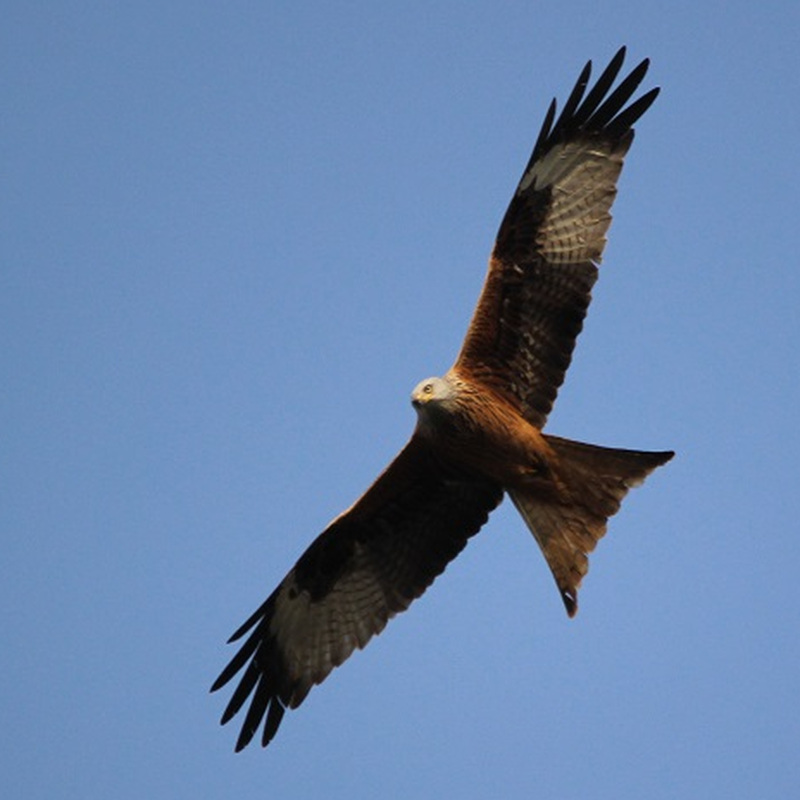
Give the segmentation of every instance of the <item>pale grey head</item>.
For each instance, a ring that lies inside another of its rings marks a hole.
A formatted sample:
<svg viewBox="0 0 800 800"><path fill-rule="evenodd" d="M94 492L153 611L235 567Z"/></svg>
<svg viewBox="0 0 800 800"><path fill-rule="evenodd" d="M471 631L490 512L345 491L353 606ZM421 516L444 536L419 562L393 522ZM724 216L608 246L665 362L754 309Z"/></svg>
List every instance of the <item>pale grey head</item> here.
<svg viewBox="0 0 800 800"><path fill-rule="evenodd" d="M441 411L446 411L452 405L451 401L455 400L457 395L457 386L446 376L444 377L430 377L420 382L414 389L411 395L412 404L419 414Z"/></svg>

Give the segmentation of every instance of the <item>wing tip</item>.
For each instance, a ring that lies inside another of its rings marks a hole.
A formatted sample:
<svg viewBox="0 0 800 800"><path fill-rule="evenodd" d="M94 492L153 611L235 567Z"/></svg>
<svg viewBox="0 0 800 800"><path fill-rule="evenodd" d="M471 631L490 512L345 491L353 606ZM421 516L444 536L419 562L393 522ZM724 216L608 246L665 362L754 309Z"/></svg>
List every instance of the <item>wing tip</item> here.
<svg viewBox="0 0 800 800"><path fill-rule="evenodd" d="M603 133L613 139L621 138L648 109L659 95L660 87L654 87L625 108L649 69L651 59L645 58L635 66L612 92L611 88L621 71L628 49L624 44L616 52L587 94L592 68L592 60L586 62L571 93L554 123L556 100L552 101L544 123L541 128L526 172L537 159L556 144L580 132Z"/></svg>
<svg viewBox="0 0 800 800"><path fill-rule="evenodd" d="M261 748L266 748L272 741L278 730L287 708L278 696L271 695L264 700L254 696L246 718L241 728L234 747L234 752L239 753L249 745L257 735L259 728L264 724L260 740ZM220 722L223 725L227 723L235 713L229 715L227 709Z"/></svg>

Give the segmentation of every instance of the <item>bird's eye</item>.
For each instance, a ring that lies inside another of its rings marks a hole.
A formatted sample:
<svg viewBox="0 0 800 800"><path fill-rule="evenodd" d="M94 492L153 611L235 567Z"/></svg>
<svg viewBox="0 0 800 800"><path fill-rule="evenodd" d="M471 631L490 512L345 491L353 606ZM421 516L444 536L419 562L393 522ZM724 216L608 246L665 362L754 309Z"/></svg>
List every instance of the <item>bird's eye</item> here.
<svg viewBox="0 0 800 800"><path fill-rule="evenodd" d="M431 383L427 383L423 388L423 392L428 395L432 394L433 392L433 384Z"/></svg>

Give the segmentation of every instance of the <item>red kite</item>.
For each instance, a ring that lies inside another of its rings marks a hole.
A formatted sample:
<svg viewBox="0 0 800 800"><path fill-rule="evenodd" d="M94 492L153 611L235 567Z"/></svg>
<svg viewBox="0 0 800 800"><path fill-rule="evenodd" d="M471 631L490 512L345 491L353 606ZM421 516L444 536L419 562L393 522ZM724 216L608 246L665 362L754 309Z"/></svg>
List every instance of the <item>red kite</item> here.
<svg viewBox="0 0 800 800"><path fill-rule="evenodd" d="M587 94L592 62L587 63L557 120L555 99L550 106L529 161L499 229L482 293L456 363L443 377L424 380L413 391L411 400L419 418L411 439L365 494L319 535L272 594L232 636L230 642L249 636L211 688L216 691L245 669L220 721L225 724L250 700L235 750L247 746L263 722L262 746L272 741L287 708L297 708L311 689L421 595L478 531L507 492L544 553L570 617L577 612L577 590L588 568L588 558L626 493L674 453L608 449L541 433L569 364L597 276L623 159L634 138L633 124L645 113L660 91L657 87L629 103L649 67L645 59L611 92L626 53L622 48Z"/></svg>

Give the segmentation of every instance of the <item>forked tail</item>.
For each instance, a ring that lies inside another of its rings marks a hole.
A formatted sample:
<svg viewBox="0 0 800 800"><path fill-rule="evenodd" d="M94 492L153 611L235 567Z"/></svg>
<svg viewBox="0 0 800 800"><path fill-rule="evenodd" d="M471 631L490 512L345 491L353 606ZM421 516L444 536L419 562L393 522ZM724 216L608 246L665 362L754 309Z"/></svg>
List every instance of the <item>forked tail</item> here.
<svg viewBox="0 0 800 800"><path fill-rule="evenodd" d="M588 568L588 556L606 531L607 520L617 512L628 490L641 484L649 473L672 458L672 451L652 452L605 448L547 435L545 439L556 455L553 471L558 491L544 495L540 488L509 490L509 495L539 544L554 576L568 613L572 617L577 611L577 591Z"/></svg>

